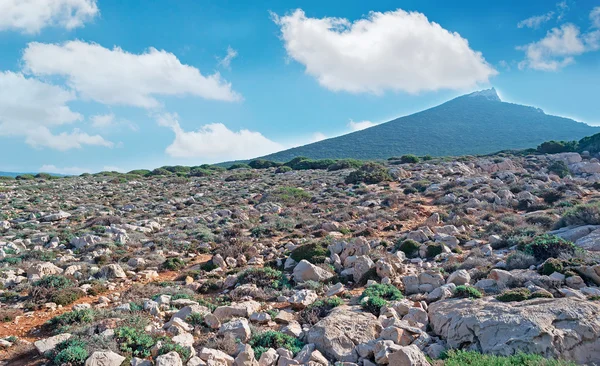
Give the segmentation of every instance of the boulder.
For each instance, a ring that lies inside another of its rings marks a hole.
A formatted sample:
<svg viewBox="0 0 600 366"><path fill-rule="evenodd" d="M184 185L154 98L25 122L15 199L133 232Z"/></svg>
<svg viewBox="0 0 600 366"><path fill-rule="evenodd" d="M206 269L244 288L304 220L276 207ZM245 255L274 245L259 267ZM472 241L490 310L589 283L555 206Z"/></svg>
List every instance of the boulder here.
<svg viewBox="0 0 600 366"><path fill-rule="evenodd" d="M300 283L311 280L314 281L324 281L333 277L335 274L331 273L324 269L314 265L306 260L301 260L295 267L293 271L293 276L295 281Z"/></svg>
<svg viewBox="0 0 600 366"><path fill-rule="evenodd" d="M514 303L504 303L489 298L476 300L464 299L453 299L436 302L428 306L430 323L434 333L446 341L450 348L471 348L480 352L502 355L510 355L520 352L538 354L548 358L562 358L581 363L600 362L600 305L572 298L548 299L537 299Z"/></svg>
<svg viewBox="0 0 600 366"><path fill-rule="evenodd" d="M61 334L34 342L34 345L40 354L44 354L45 352L53 350L56 346L58 344L70 338L72 334L66 333Z"/></svg>
<svg viewBox="0 0 600 366"><path fill-rule="evenodd" d="M347 306L339 306L332 311L328 316L318 322L308 331L307 338L307 343L313 343L319 351L325 355L338 361L347 362L357 362L359 357L356 349L359 344L370 342L375 340L379 335L381 331L381 326L375 316L369 313L364 313Z"/></svg>
<svg viewBox="0 0 600 366"><path fill-rule="evenodd" d="M183 364L181 358L177 352L173 351L171 351L171 352L161 355L156 358L155 366L182 366Z"/></svg>
<svg viewBox="0 0 600 366"><path fill-rule="evenodd" d="M411 345L409 346L401 347L400 349L392 353L388 357L389 365L398 366L432 366L427 360L425 356L421 351L416 345Z"/></svg>
<svg viewBox="0 0 600 366"><path fill-rule="evenodd" d="M120 366L126 358L114 352L110 351L95 351L86 361L84 366ZM178 366L182 365L180 360L180 362ZM166 366L166 364L161 365Z"/></svg>
<svg viewBox="0 0 600 366"><path fill-rule="evenodd" d="M255 301L244 301L246 302L235 303L225 306L221 306L215 309L213 315L215 316L222 322L232 318L239 317L248 318L251 314L260 310L261 304Z"/></svg>

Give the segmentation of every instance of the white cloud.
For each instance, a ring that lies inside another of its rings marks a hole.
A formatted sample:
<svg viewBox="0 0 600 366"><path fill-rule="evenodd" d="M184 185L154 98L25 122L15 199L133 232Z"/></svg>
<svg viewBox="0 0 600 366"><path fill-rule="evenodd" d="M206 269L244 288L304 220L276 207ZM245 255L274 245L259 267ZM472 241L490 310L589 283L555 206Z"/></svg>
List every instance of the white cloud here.
<svg viewBox="0 0 600 366"><path fill-rule="evenodd" d="M40 167L39 170L41 172L58 174L67 175L78 175L84 173L89 173L93 172L90 169L78 167L58 167L54 165L50 164L45 164Z"/></svg>
<svg viewBox="0 0 600 366"><path fill-rule="evenodd" d="M74 94L57 86L45 83L31 78L26 78L23 74L6 71L8 72L0 72L0 136L17 137L24 137L27 144L36 147L47 147L60 150L67 150L73 148L79 148L85 145L112 146L112 144L98 135L91 136L76 129L69 133L64 132L56 135L49 129L74 123L83 119L81 115L71 110L67 104L75 98Z"/></svg>
<svg viewBox="0 0 600 366"><path fill-rule="evenodd" d="M376 124L372 122L367 120L363 121L355 122L351 119L350 121L347 125L351 132L359 131L367 128L375 126Z"/></svg>
<svg viewBox="0 0 600 366"><path fill-rule="evenodd" d="M545 71L555 71L575 62L574 56L599 49L599 38L597 32L591 32L582 35L578 27L572 24L568 23L558 28L554 28L547 32L546 36L539 41L523 46L517 47L517 49L524 51L526 59L519 63L519 69L528 68Z"/></svg>
<svg viewBox="0 0 600 366"><path fill-rule="evenodd" d="M159 125L170 128L175 134L175 139L171 145L166 148L166 153L172 157L185 158L201 158L203 162L215 162L227 160L247 159L269 154L283 149L282 145L266 138L260 133L247 130L231 131L223 123L213 123L202 126L196 131L184 131L180 126L177 114L163 114L156 117Z"/></svg>
<svg viewBox="0 0 600 366"><path fill-rule="evenodd" d="M598 28L600 28L600 6L599 6L597 7L596 7L591 11L589 16L592 23L593 27Z"/></svg>
<svg viewBox="0 0 600 366"><path fill-rule="evenodd" d="M113 126L115 123L115 118L114 114L110 113L112 114L95 115L90 118L93 127L98 128L105 128Z"/></svg>
<svg viewBox="0 0 600 366"><path fill-rule="evenodd" d="M540 27L540 25L552 19L554 15L554 11L551 11L547 13L542 15L537 16L533 16L529 18L525 19L521 21L517 24L518 28L524 28L524 27L536 29Z"/></svg>
<svg viewBox="0 0 600 366"><path fill-rule="evenodd" d="M223 67L223 68L230 69L230 65L232 60L238 55L238 52L229 46L228 45L227 53L225 57L219 61L219 65Z"/></svg>
<svg viewBox="0 0 600 366"><path fill-rule="evenodd" d="M451 33L418 12L406 12L400 9L384 13L370 12L368 18L353 22L340 18L309 18L299 9L290 14L282 17L273 14L274 21L281 27L282 36L288 56L306 66L306 73L316 78L321 85L331 90L357 93L364 92L379 94L387 90L404 91L412 93L428 90L467 88L486 81L497 73L485 60L480 52L473 51L466 40L457 33Z"/></svg>
<svg viewBox="0 0 600 366"><path fill-rule="evenodd" d="M70 133L64 132L57 134L52 134L48 128L41 126L31 130L27 133L25 142L31 146L37 148L46 147L62 151L78 148L81 148L85 145L108 147L110 148L114 146L112 142L105 140L101 135L90 135L77 129L73 129Z"/></svg>
<svg viewBox="0 0 600 366"><path fill-rule="evenodd" d="M83 26L84 22L88 21L98 15L99 11L95 0L2 0L0 3L0 30L15 30L31 34L37 33L43 28L51 26L61 27L67 29L71 29Z"/></svg>
<svg viewBox="0 0 600 366"><path fill-rule="evenodd" d="M218 72L207 76L202 75L197 68L181 63L174 54L152 48L141 54L131 54L115 46L112 50L96 44L79 41L71 41L61 44L29 43L23 54L24 70L35 75L51 76L58 75L66 78L67 84L83 97L108 105L127 105L148 108L160 107L160 102L154 98L158 95L172 95L176 96L191 95L213 100L236 101L241 99L240 95L233 91L230 83L223 80Z"/></svg>

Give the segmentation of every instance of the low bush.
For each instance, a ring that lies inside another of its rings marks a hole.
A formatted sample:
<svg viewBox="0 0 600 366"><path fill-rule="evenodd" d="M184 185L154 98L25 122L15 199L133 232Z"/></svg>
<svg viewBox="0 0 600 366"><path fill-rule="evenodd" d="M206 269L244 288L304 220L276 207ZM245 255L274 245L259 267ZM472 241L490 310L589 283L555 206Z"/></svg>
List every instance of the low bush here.
<svg viewBox="0 0 600 366"><path fill-rule="evenodd" d="M299 262L302 260L306 260L314 264L323 263L330 254L325 243L310 243L298 247L291 252L290 256L294 261Z"/></svg>
<svg viewBox="0 0 600 366"><path fill-rule="evenodd" d="M516 302L528 300L531 296L531 292L525 288L518 288L516 289L512 289L504 292L496 297L496 299L502 302Z"/></svg>
<svg viewBox="0 0 600 366"><path fill-rule="evenodd" d="M202 325L204 321L204 317L202 314L193 312L186 317L185 320L188 324L195 326Z"/></svg>
<svg viewBox="0 0 600 366"><path fill-rule="evenodd" d="M537 237L530 243L525 246L525 252L535 257L537 260L542 261L551 258L571 257L575 252L577 247L571 242L556 236L545 234Z"/></svg>
<svg viewBox="0 0 600 366"><path fill-rule="evenodd" d="M322 318L328 315L331 310L343 304L343 301L339 298L334 296L316 301L305 309L300 313L300 318L304 323L308 324L313 325L317 322Z"/></svg>
<svg viewBox="0 0 600 366"><path fill-rule="evenodd" d="M276 349L280 348L284 348L290 351L294 355L300 351L304 345L299 339L277 331L268 330L262 333L259 333L253 336L248 343L253 347L256 359L259 359L262 354L270 348Z"/></svg>
<svg viewBox="0 0 600 366"><path fill-rule="evenodd" d="M81 324L85 324L93 322L95 318L95 314L94 310L90 309L84 309L80 310L76 310L64 313L55 317L51 318L46 324L54 328L58 327L77 325Z"/></svg>
<svg viewBox="0 0 600 366"><path fill-rule="evenodd" d="M555 272L562 273L564 269L563 263L561 260L554 258L548 258L542 265L540 271L541 275L550 275Z"/></svg>
<svg viewBox="0 0 600 366"><path fill-rule="evenodd" d="M595 203L581 204L573 207L566 211L558 222L555 226L556 229L569 226L598 225L600 225L600 203L596 202Z"/></svg>
<svg viewBox="0 0 600 366"><path fill-rule="evenodd" d="M403 298L403 296L400 290L394 286L389 284L377 284L367 287L360 296L361 302L361 306L366 310L378 316L380 309L388 303L388 300L399 300Z"/></svg>
<svg viewBox="0 0 600 366"><path fill-rule="evenodd" d="M166 260L162 265L163 268L168 270L175 271L182 269L185 265L185 262L181 259L177 257L171 257Z"/></svg>
<svg viewBox="0 0 600 366"><path fill-rule="evenodd" d="M566 163L562 161L555 161L548 166L548 172L553 173L561 178L563 178L567 176L570 172Z"/></svg>
<svg viewBox="0 0 600 366"><path fill-rule="evenodd" d="M291 287L288 280L281 271L268 267L263 267L261 268L250 268L243 272L238 278L239 283L243 284L250 283L254 284L260 288L268 288L279 289Z"/></svg>
<svg viewBox="0 0 600 366"><path fill-rule="evenodd" d="M433 258L442 253L443 251L443 245L441 244L431 244L427 246L426 254L427 258Z"/></svg>
<svg viewBox="0 0 600 366"><path fill-rule="evenodd" d="M83 365L88 357L87 344L81 340L73 337L58 344L52 352L51 350L47 356L51 361L53 365L61 365L79 366Z"/></svg>
<svg viewBox="0 0 600 366"><path fill-rule="evenodd" d="M120 327L115 330L115 337L121 351L125 352L133 356L145 358L151 355L150 351L157 341L152 336L143 331L132 327L124 326L125 327Z"/></svg>
<svg viewBox="0 0 600 366"><path fill-rule="evenodd" d="M516 251L508 256L506 263L508 270L519 269L527 269L536 264L537 262L536 258L529 254L525 253L521 251Z"/></svg>
<svg viewBox="0 0 600 366"><path fill-rule="evenodd" d="M169 338L163 339L163 343L159 349L158 348L157 357L168 353L174 351L179 354L183 362L184 363L188 362L191 356L191 350L178 344L173 343Z"/></svg>
<svg viewBox="0 0 600 366"><path fill-rule="evenodd" d="M524 353L510 356L499 356L479 353L475 351L454 350L450 350L442 354L443 366L575 366L574 363L564 361L547 359L539 355L523 354Z"/></svg>
<svg viewBox="0 0 600 366"><path fill-rule="evenodd" d="M408 154L400 157L400 162L404 164L411 163L417 163L419 162L419 158L416 155Z"/></svg>
<svg viewBox="0 0 600 366"><path fill-rule="evenodd" d="M375 184L383 182L392 180L387 168L382 165L375 163L367 163L363 165L358 169L352 172L346 177L345 182L347 184L356 184L360 183L371 184Z"/></svg>
<svg viewBox="0 0 600 366"><path fill-rule="evenodd" d="M480 298L483 296L481 292L477 289L475 287L463 285L460 285L455 287L453 297L458 298Z"/></svg>
<svg viewBox="0 0 600 366"><path fill-rule="evenodd" d="M411 257L418 253L421 244L413 240L409 239L406 240L397 242L396 247L396 249L401 251L405 253L407 257Z"/></svg>

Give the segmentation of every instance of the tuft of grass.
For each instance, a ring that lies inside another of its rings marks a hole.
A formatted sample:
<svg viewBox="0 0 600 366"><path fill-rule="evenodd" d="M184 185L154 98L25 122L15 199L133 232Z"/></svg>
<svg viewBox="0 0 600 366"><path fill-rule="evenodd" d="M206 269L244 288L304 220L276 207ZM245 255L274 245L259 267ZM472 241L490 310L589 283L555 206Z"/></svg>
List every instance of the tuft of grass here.
<svg viewBox="0 0 600 366"><path fill-rule="evenodd" d="M516 289L508 290L497 296L496 295L496 299L502 302L518 302L527 300L531 298L531 293L528 289L524 288L518 288Z"/></svg>
<svg viewBox="0 0 600 366"><path fill-rule="evenodd" d="M477 289L471 286L462 285L455 287L454 293L454 297L457 298L480 298L483 296L481 292Z"/></svg>
<svg viewBox="0 0 600 366"><path fill-rule="evenodd" d="M575 363L565 361L548 359L541 357L543 356L522 353L510 356L501 356L482 354L475 351L449 350L442 355L443 362L443 366L575 366Z"/></svg>
<svg viewBox="0 0 600 366"><path fill-rule="evenodd" d="M292 352L294 355L300 351L304 345L300 340L283 333L276 331L269 330L255 335L250 339L249 343L253 348L255 352L255 356L258 360L262 354L270 348L276 349L280 348L284 348Z"/></svg>
<svg viewBox="0 0 600 366"><path fill-rule="evenodd" d="M376 284L368 287L364 290L360 297L361 301L361 306L366 310L376 315L379 314L381 307L388 305L388 300L399 300L403 298L403 296L400 290L394 286L389 284Z"/></svg>
<svg viewBox="0 0 600 366"><path fill-rule="evenodd" d="M290 256L294 261L299 262L302 260L306 260L314 264L323 263L330 254L326 244L322 243L311 243L300 246L292 251L290 254Z"/></svg>
<svg viewBox="0 0 600 366"><path fill-rule="evenodd" d="M582 204L574 206L566 211L561 218L556 224L555 227L556 229L569 226L596 225L600 225L600 202L596 202L594 203Z"/></svg>
<svg viewBox="0 0 600 366"><path fill-rule="evenodd" d="M396 246L397 250L399 250L405 253L407 257L411 257L415 255L418 251L420 247L420 243L410 239L405 240L397 242Z"/></svg>

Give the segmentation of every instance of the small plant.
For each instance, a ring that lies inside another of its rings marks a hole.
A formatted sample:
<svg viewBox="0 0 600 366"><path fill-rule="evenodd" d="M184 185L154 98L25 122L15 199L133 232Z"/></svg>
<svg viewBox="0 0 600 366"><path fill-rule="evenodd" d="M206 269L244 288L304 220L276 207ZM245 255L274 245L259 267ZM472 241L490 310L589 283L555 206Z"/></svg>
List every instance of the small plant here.
<svg viewBox="0 0 600 366"><path fill-rule="evenodd" d="M347 184L359 184L357 183L375 184L380 183L386 181L391 181L392 179L386 167L376 163L366 163L357 170L352 172L346 177L345 182Z"/></svg>
<svg viewBox="0 0 600 366"><path fill-rule="evenodd" d="M261 268L251 268L245 271L239 276L238 280L241 284L252 283L261 288L271 288L280 289L290 287L289 281L281 271L268 267Z"/></svg>
<svg viewBox="0 0 600 366"><path fill-rule="evenodd" d="M542 265L540 272L541 274L546 275L550 275L555 272L562 273L564 269L563 263L561 260L554 258L548 258Z"/></svg>
<svg viewBox="0 0 600 366"><path fill-rule="evenodd" d="M84 324L93 322L95 318L95 314L94 310L90 309L84 309L82 310L78 310L67 312L50 319L47 323L49 326L54 327L66 326L78 324Z"/></svg>
<svg viewBox="0 0 600 366"><path fill-rule="evenodd" d="M56 289L64 289L73 286L73 282L69 279L63 276L59 275L49 275L33 283L35 287L40 287Z"/></svg>
<svg viewBox="0 0 600 366"><path fill-rule="evenodd" d="M163 261L162 267L165 269L173 271L177 271L181 269L185 266L185 262L181 259L176 257L170 257L172 258L168 258L164 263Z"/></svg>
<svg viewBox="0 0 600 366"><path fill-rule="evenodd" d="M574 363L565 361L548 359L541 356L521 353L510 356L499 356L479 353L475 351L453 350L448 350L442 354L443 365L446 366L575 366Z"/></svg>
<svg viewBox="0 0 600 366"><path fill-rule="evenodd" d="M577 205L568 210L564 213L562 217L555 226L556 229L568 226L598 225L600 225L600 203L596 202L596 203L583 204Z"/></svg>
<svg viewBox="0 0 600 366"><path fill-rule="evenodd" d="M405 253L407 257L411 257L418 253L419 247L420 249L421 244L413 240L409 239L399 242L396 245L397 250L399 250Z"/></svg>
<svg viewBox="0 0 600 366"><path fill-rule="evenodd" d="M173 343L168 339L165 339L166 342L160 347L157 353L157 356L163 355L168 353L174 351L180 355L183 362L185 363L189 360L191 356L191 352L189 348L183 347L181 345Z"/></svg>
<svg viewBox="0 0 600 366"><path fill-rule="evenodd" d="M361 306L366 310L378 316L381 307L386 306L389 300L399 300L403 298L403 296L400 290L394 286L389 284L377 284L367 287L360 296L361 302Z"/></svg>
<svg viewBox="0 0 600 366"><path fill-rule="evenodd" d="M524 288L518 288L516 289L508 290L497 296L496 295L496 299L502 302L506 302L523 301L527 300L531 297L531 293L528 289Z"/></svg>
<svg viewBox="0 0 600 366"><path fill-rule="evenodd" d="M519 269L527 269L531 266L536 264L537 260L533 256L526 253L520 251L516 251L508 256L506 262L508 270Z"/></svg>
<svg viewBox="0 0 600 366"><path fill-rule="evenodd" d="M432 244L427 246L426 254L427 258L433 258L442 253L443 251L443 245L441 244Z"/></svg>
<svg viewBox="0 0 600 366"><path fill-rule="evenodd" d="M150 356L150 350L156 343L155 339L150 335L141 330L131 327L126 326L115 329L115 334L120 350L128 353L134 356L144 358Z"/></svg>
<svg viewBox="0 0 600 366"><path fill-rule="evenodd" d="M290 351L294 355L300 351L304 345L300 340L283 333L276 331L269 330L262 333L257 334L252 337L248 343L252 346L255 352L255 356L258 360L262 354L270 348L276 349L280 348L284 348Z"/></svg>
<svg viewBox="0 0 600 366"><path fill-rule="evenodd" d="M416 155L408 154L400 157L400 162L403 164L412 163L412 164L420 162L419 161L419 159Z"/></svg>
<svg viewBox="0 0 600 366"><path fill-rule="evenodd" d="M561 178L563 178L568 175L570 174L568 167L565 162L557 160L552 163L548 166L548 171L557 175Z"/></svg>
<svg viewBox="0 0 600 366"><path fill-rule="evenodd" d="M51 360L53 365L65 365L78 366L83 365L88 357L88 351L86 350L87 344L84 342L76 338L71 338L58 344L54 350L48 355Z"/></svg>
<svg viewBox="0 0 600 366"><path fill-rule="evenodd" d="M322 243L310 243L298 247L291 252L290 256L294 261L299 262L302 260L306 260L314 264L323 263L330 254L326 244Z"/></svg>
<svg viewBox="0 0 600 366"><path fill-rule="evenodd" d="M471 286L461 285L457 286L454 290L454 297L457 298L480 298L483 296L481 292L477 289Z"/></svg>
<svg viewBox="0 0 600 366"><path fill-rule="evenodd" d="M204 317L203 315L199 313L194 312L192 313L186 317L185 321L189 324L195 326L202 325L204 321Z"/></svg>

